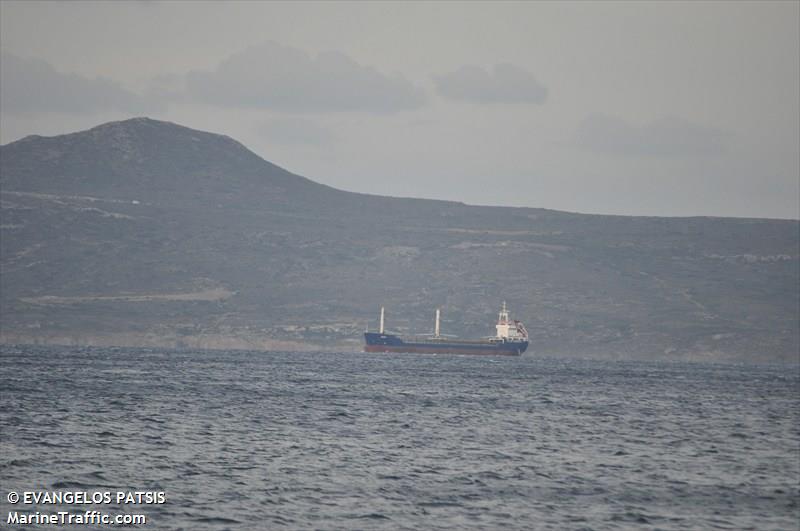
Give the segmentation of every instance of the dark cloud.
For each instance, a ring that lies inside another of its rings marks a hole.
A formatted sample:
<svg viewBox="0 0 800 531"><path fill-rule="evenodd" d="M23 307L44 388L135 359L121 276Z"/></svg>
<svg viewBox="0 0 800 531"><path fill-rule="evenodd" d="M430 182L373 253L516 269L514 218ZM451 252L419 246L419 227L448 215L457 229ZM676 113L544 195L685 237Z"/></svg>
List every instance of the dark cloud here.
<svg viewBox="0 0 800 531"><path fill-rule="evenodd" d="M214 71L193 71L186 75L187 98L215 105L271 109L294 112L356 111L379 112L391 112L421 107L425 100L422 91L400 76L387 76L370 67L360 65L340 52L325 52L313 57L301 50L269 42L229 56Z"/></svg>
<svg viewBox="0 0 800 531"><path fill-rule="evenodd" d="M114 81L103 78L90 79L73 73L60 73L48 63L39 59L23 58L11 54L3 53L0 57L0 109L6 113L59 112L77 114L111 111L128 112L134 114L144 114L157 111L161 108L150 100L124 89Z"/></svg>
<svg viewBox="0 0 800 531"><path fill-rule="evenodd" d="M632 125L620 119L600 114L593 114L584 119L578 129L575 140L577 145L595 151L638 156L681 157L704 157L711 156L724 152L727 135L718 129L700 126L675 117L668 117L640 126Z"/></svg>
<svg viewBox="0 0 800 531"><path fill-rule="evenodd" d="M435 78L436 83L439 94L446 98L477 103L508 103L543 104L547 97L547 89L535 77L532 73L510 64L498 64L489 72L477 66L463 66L453 72Z"/></svg>

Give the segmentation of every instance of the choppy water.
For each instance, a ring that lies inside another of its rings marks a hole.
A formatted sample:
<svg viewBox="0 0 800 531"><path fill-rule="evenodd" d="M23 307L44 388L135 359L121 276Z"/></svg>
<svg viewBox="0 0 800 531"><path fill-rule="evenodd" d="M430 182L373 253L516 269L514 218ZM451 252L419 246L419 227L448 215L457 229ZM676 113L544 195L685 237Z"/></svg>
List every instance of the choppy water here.
<svg viewBox="0 0 800 531"><path fill-rule="evenodd" d="M497 529L797 529L800 512L800 378L797 367L555 360L530 357L494 359L458 356L212 352L187 353L125 349L59 349L3 347L0 353L0 508L4 526L9 509L5 494L12 490L164 490L168 503L146 509L149 529L287 528L292 529Z"/></svg>

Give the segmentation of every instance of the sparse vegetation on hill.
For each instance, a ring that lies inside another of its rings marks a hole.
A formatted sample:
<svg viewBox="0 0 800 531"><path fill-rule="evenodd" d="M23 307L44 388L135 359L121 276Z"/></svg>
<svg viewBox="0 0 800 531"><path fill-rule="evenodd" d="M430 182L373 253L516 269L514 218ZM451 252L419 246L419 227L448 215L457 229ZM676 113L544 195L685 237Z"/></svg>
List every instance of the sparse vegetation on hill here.
<svg viewBox="0 0 800 531"><path fill-rule="evenodd" d="M432 326L433 308L442 307L444 331L464 336L489 335L499 303L504 299L532 333L532 352L560 355L715 359L765 361L798 360L800 280L798 221L719 218L667 218L582 215L541 209L470 206L454 202L382 197L343 192L297 176L263 160L232 139L150 119L133 119L55 138L31 137L0 147L1 340L5 342L46 342L236 348L360 348L360 334L384 304L391 330L427 332Z"/></svg>

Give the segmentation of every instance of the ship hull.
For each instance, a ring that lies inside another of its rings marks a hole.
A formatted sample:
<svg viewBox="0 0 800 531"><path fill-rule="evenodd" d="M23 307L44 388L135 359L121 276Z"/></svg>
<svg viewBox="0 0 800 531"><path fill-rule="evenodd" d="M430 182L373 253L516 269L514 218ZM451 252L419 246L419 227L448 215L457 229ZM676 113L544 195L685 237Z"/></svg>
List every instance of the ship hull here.
<svg viewBox="0 0 800 531"><path fill-rule="evenodd" d="M485 341L481 340L471 341L425 340L421 341L407 340L391 334L366 333L364 351L369 352L392 353L459 354L497 356L519 356L528 348L528 341Z"/></svg>

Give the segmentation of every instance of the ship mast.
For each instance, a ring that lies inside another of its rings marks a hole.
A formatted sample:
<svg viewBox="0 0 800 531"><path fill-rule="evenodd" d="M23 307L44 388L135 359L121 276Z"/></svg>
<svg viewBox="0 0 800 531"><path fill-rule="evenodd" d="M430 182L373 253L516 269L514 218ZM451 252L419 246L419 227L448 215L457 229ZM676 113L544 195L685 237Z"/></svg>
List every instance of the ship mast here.
<svg viewBox="0 0 800 531"><path fill-rule="evenodd" d="M384 313L385 315L384 307L381 307L380 320L380 325L379 332L380 334L384 334Z"/></svg>
<svg viewBox="0 0 800 531"><path fill-rule="evenodd" d="M440 309L436 309L435 330L435 338L439 338L440 336Z"/></svg>

